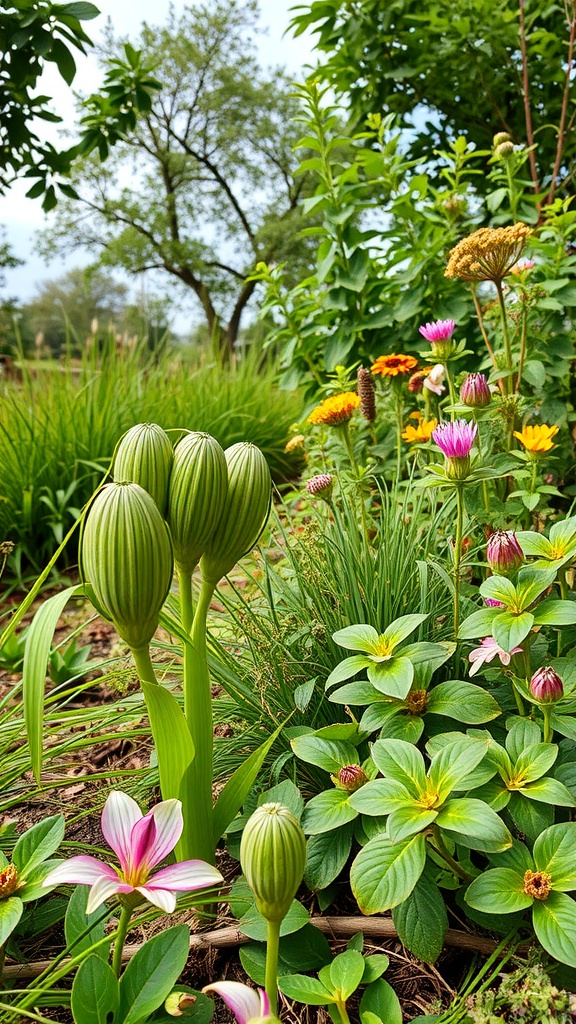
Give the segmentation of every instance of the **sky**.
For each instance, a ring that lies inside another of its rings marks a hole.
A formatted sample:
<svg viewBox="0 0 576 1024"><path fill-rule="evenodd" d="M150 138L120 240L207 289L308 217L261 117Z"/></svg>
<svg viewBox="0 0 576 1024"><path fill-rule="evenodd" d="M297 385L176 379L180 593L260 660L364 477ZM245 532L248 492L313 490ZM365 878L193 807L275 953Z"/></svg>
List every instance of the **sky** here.
<svg viewBox="0 0 576 1024"><path fill-rule="evenodd" d="M34 237L45 225L46 219L41 207L41 200L29 200L24 196L29 185L16 183L5 197L0 197L0 225L5 225L6 237L16 256L25 261L24 265L5 273L6 285L3 291L6 296L27 300L35 293L39 282L60 276L68 269L82 264L80 253L76 252L70 259L53 258L49 263L34 251ZM290 9L298 4L298 0L260 0L261 24L267 33L258 37L262 65L282 65L298 79L305 64L313 63L311 38L304 35L295 39L284 35L290 19ZM107 19L111 21L116 34L124 36L136 35L141 21L160 25L168 14L169 0L93 0L102 13L98 19L83 23L88 34L97 43ZM39 91L54 96L54 106L68 127L75 123L74 93L60 79L54 67L47 66ZM74 52L78 70L73 85L74 90L83 94L96 91L102 78L94 56L81 57ZM171 0L177 12L185 6L184 0ZM91 262L87 253L84 264Z"/></svg>

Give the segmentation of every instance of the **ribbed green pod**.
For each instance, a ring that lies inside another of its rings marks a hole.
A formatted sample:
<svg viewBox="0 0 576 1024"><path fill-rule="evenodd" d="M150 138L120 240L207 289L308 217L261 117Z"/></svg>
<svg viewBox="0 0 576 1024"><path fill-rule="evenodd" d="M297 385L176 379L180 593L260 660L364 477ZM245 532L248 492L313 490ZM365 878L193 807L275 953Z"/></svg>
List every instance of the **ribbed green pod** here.
<svg viewBox="0 0 576 1024"><path fill-rule="evenodd" d="M271 477L267 462L261 451L254 445L248 442L240 442L226 449L225 454L228 470L228 492L222 516L214 533L208 543L201 561L202 574L205 580L215 584L234 567L237 562L254 547L267 521L271 502Z"/></svg>
<svg viewBox="0 0 576 1024"><path fill-rule="evenodd" d="M174 449L174 460L169 489L167 519L171 531L175 560L178 569L188 573L192 572L216 528L225 504L228 485L228 478L225 454L218 442L208 433L192 432L183 437Z"/></svg>
<svg viewBox="0 0 576 1024"><path fill-rule="evenodd" d="M258 910L267 921L280 922L285 916L303 878L306 862L306 841L301 825L288 809L279 803L267 803L262 805L252 814L243 831L240 850L240 859L243 872L254 894Z"/></svg>
<svg viewBox="0 0 576 1024"><path fill-rule="evenodd" d="M163 516L166 512L168 497L168 488L173 459L173 450L171 441L163 429L155 423L141 423L131 428L119 442L114 459L113 476L115 482L130 482L137 483L152 496Z"/></svg>
<svg viewBox="0 0 576 1024"><path fill-rule="evenodd" d="M169 591L173 574L173 560L169 530L154 500L140 485L133 483L111 483L102 488L92 503L83 530L81 546L81 569L84 580L92 585L97 603L105 615L111 620L122 639L134 650L147 647L158 625L159 614Z"/></svg>

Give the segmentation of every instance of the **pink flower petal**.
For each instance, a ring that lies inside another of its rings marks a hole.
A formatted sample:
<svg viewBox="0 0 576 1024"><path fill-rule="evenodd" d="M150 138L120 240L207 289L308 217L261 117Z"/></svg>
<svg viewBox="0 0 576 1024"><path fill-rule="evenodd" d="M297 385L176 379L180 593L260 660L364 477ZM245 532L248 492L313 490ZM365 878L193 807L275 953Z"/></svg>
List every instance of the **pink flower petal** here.
<svg viewBox="0 0 576 1024"><path fill-rule="evenodd" d="M171 799L158 804L139 822L134 826L131 836L131 865L136 870L152 870L157 864L161 863L174 848L180 837L183 827L183 820L181 804L179 800ZM149 823L149 818L153 820L154 830Z"/></svg>
<svg viewBox="0 0 576 1024"><path fill-rule="evenodd" d="M130 853L130 838L133 827L143 816L138 804L129 796L119 791L113 791L109 794L103 809L101 819L101 829L105 840L118 857L121 867L125 872L129 869Z"/></svg>
<svg viewBox="0 0 576 1024"><path fill-rule="evenodd" d="M262 1016L262 1005L261 996L255 991L242 983L230 981L220 981L204 987L203 992L215 992L220 995L228 1007L234 1014L239 1024L248 1024L252 1020Z"/></svg>
<svg viewBox="0 0 576 1024"><path fill-rule="evenodd" d="M187 860L162 868L146 881L146 886L151 889L162 888L179 891L190 891L221 884L224 880L218 869L201 860Z"/></svg>
<svg viewBox="0 0 576 1024"><path fill-rule="evenodd" d="M128 893L133 891L133 887L122 883L116 875L115 880L104 877L102 877L92 885L88 898L86 908L86 912L90 914L100 907L110 897L119 893Z"/></svg>
<svg viewBox="0 0 576 1024"><path fill-rule="evenodd" d="M70 884L84 884L93 885L102 878L118 883L118 876L112 867L91 856L76 856L56 866L44 879L41 885L46 886L63 883Z"/></svg>
<svg viewBox="0 0 576 1024"><path fill-rule="evenodd" d="M265 990L259 989L261 1007L260 1008L260 1012L262 1017L266 1017L270 1015L271 1010L269 998Z"/></svg>
<svg viewBox="0 0 576 1024"><path fill-rule="evenodd" d="M161 910L166 913L172 913L176 905L176 897L174 893L166 889L159 888L153 889L147 886L139 886L135 888L143 897Z"/></svg>

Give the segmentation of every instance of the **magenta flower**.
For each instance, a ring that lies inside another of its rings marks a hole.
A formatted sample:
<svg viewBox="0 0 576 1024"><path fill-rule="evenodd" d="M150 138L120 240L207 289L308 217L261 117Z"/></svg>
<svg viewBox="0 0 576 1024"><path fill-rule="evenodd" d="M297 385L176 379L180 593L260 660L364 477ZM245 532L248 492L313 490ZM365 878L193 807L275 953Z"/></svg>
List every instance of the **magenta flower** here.
<svg viewBox="0 0 576 1024"><path fill-rule="evenodd" d="M507 606L504 603L496 599L492 598L485 598L485 605L488 607L498 607L503 608Z"/></svg>
<svg viewBox="0 0 576 1024"><path fill-rule="evenodd" d="M74 857L56 867L43 881L43 887L62 883L90 885L91 889L87 903L87 914L91 913L112 896L129 894L135 892L165 912L170 913L175 909L176 899L175 892L186 892L213 886L222 882L223 878L216 868L200 860L189 860L167 866L152 874L153 869L164 860L177 844L183 829L181 801L173 799L158 803L148 814L143 815L135 801L123 792L112 791L106 800L101 817L101 829L106 841L118 857L120 868L112 867L89 855Z"/></svg>
<svg viewBox="0 0 576 1024"><path fill-rule="evenodd" d="M486 557L492 571L498 574L505 575L516 572L524 562L524 554L513 531L496 530L488 540L486 551Z"/></svg>
<svg viewBox="0 0 576 1024"><path fill-rule="evenodd" d="M537 670L530 679L530 691L533 697L544 703L554 702L562 698L564 691L562 680L552 667L546 666Z"/></svg>
<svg viewBox="0 0 576 1024"><path fill-rule="evenodd" d="M493 637L487 637L481 641L481 646L470 652L469 659L472 664L469 671L469 675L471 676L478 672L484 663L490 663L497 655L503 665L508 666L510 663L512 655L523 652L521 647L514 647L511 652L506 652L501 648Z"/></svg>
<svg viewBox="0 0 576 1024"><path fill-rule="evenodd" d="M266 992L261 989L255 990L241 983L232 981L221 981L206 986L201 990L205 993L214 991L222 997L227 1006L235 1015L238 1024L249 1024L255 1022L273 1021L276 1019L270 1015L270 1003Z"/></svg>
<svg viewBox="0 0 576 1024"><path fill-rule="evenodd" d="M462 402L469 407L474 408L482 408L490 404L491 398L491 392L485 375L481 373L469 373L465 379L460 390L460 397Z"/></svg>
<svg viewBox="0 0 576 1024"><path fill-rule="evenodd" d="M447 458L452 459L468 458L476 436L478 428L476 423L461 419L455 422L444 421L433 431L432 438Z"/></svg>
<svg viewBox="0 0 576 1024"><path fill-rule="evenodd" d="M455 321L451 319L441 320L426 324L419 327L419 332L425 339L431 343L436 343L449 339L455 330Z"/></svg>
<svg viewBox="0 0 576 1024"><path fill-rule="evenodd" d="M312 496L321 498L327 501L331 498L333 487L333 479L331 475L323 473L315 476L309 479L306 484L306 489Z"/></svg>

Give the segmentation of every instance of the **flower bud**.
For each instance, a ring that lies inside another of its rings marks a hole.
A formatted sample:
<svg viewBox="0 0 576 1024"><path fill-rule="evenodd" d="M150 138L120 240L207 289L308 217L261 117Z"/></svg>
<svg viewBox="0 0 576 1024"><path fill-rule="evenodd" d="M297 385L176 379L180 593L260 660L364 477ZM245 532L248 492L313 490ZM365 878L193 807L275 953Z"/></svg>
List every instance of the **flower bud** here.
<svg viewBox="0 0 576 1024"><path fill-rule="evenodd" d="M505 143L511 141L511 137L508 132L497 132L493 137L492 143L494 148Z"/></svg>
<svg viewBox="0 0 576 1024"><path fill-rule="evenodd" d="M333 489L333 479L331 475L327 474L319 474L307 480L306 489L310 495L324 500L328 502L331 498Z"/></svg>
<svg viewBox="0 0 576 1024"><path fill-rule="evenodd" d="M154 500L142 487L134 483L111 483L102 488L96 496L88 512L81 539L81 567L83 579L92 586L98 610L113 623L118 633L131 649L140 649L148 645L158 625L159 614L170 588L173 572L173 560L169 530Z"/></svg>
<svg viewBox="0 0 576 1024"><path fill-rule="evenodd" d="M491 398L490 390L485 376L481 373L469 373L465 379L460 390L460 397L462 402L467 406L471 408L483 408L490 404Z"/></svg>
<svg viewBox="0 0 576 1024"><path fill-rule="evenodd" d="M117 447L114 460L113 476L116 483L127 482L137 483L152 496L164 517L168 499L168 487L173 459L173 449L169 438L162 428L155 424L142 423L133 427L123 436Z"/></svg>
<svg viewBox="0 0 576 1024"><path fill-rule="evenodd" d="M457 481L464 480L469 476L471 468L471 464L470 455L462 457L445 457L445 469L446 475L449 479Z"/></svg>
<svg viewBox="0 0 576 1024"><path fill-rule="evenodd" d="M241 557L253 549L266 524L271 504L271 476L265 457L255 445L243 441L230 447L224 452L228 469L228 490L222 513L215 531L210 537L201 560L202 575L206 581L215 584L234 567Z"/></svg>
<svg viewBox="0 0 576 1024"><path fill-rule="evenodd" d="M496 156L506 160L514 153L515 149L514 144L510 141L506 141L496 146L494 151Z"/></svg>
<svg viewBox="0 0 576 1024"><path fill-rule="evenodd" d="M500 575L508 575L517 571L524 562L524 555L513 531L506 531L496 530L487 542L486 557L489 565L493 572Z"/></svg>
<svg viewBox="0 0 576 1024"><path fill-rule="evenodd" d="M367 776L360 765L355 764L353 765L347 765L341 768L336 776L331 776L337 788L343 789L351 793L355 792L369 781Z"/></svg>
<svg viewBox="0 0 576 1024"><path fill-rule="evenodd" d="M225 454L218 442L208 433L192 432L185 435L177 444L174 451L174 461L169 487L167 520L170 527L176 565L181 572L191 574L215 531L225 506L228 484L228 475Z"/></svg>
<svg viewBox="0 0 576 1024"><path fill-rule="evenodd" d="M553 702L557 701L562 698L564 692L562 680L556 672L551 667L547 666L539 669L532 676L530 682L530 691L533 697L544 703Z"/></svg>
<svg viewBox="0 0 576 1024"><path fill-rule="evenodd" d="M306 843L304 833L300 824L290 811L279 803L266 803L259 807L252 815L245 826L240 846L240 860L243 872L255 896L257 909L267 921L280 922L285 916L302 880L306 863Z"/></svg>

